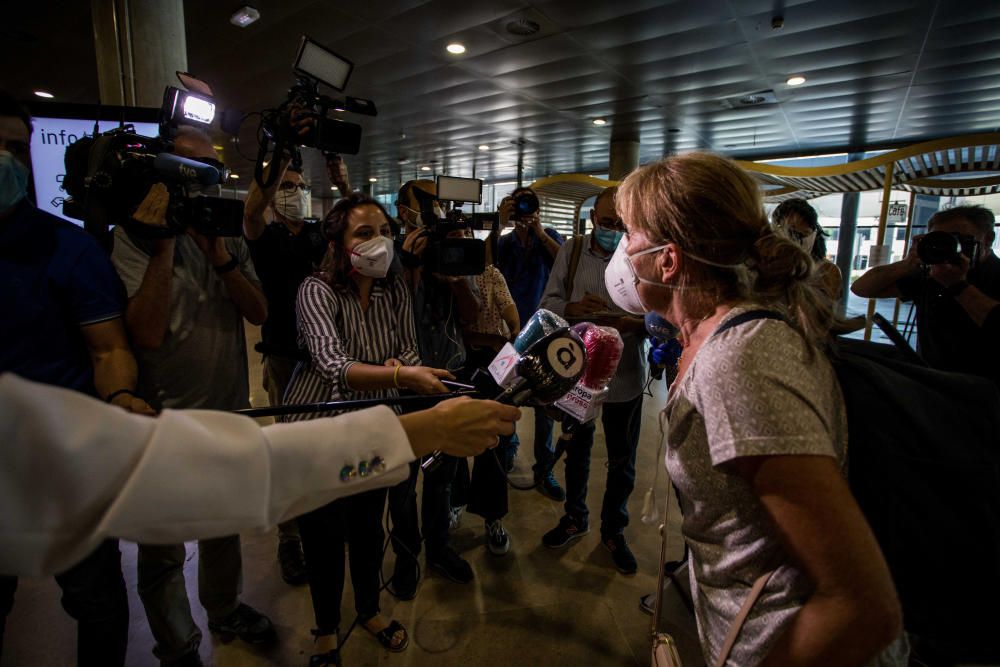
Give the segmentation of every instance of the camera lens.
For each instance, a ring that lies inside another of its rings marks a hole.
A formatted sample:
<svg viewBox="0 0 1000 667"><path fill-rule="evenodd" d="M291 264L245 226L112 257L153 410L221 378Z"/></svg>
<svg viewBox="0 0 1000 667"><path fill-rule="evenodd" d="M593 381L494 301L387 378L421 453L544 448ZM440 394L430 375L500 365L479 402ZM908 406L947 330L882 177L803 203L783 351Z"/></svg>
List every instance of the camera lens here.
<svg viewBox="0 0 1000 667"><path fill-rule="evenodd" d="M918 256L924 264L931 265L957 262L962 249L958 238L954 235L947 232L938 231L929 233L920 239L917 249Z"/></svg>
<svg viewBox="0 0 1000 667"><path fill-rule="evenodd" d="M537 196L530 192L521 192L514 196L513 205L515 217L525 217L530 216L539 210L539 201Z"/></svg>

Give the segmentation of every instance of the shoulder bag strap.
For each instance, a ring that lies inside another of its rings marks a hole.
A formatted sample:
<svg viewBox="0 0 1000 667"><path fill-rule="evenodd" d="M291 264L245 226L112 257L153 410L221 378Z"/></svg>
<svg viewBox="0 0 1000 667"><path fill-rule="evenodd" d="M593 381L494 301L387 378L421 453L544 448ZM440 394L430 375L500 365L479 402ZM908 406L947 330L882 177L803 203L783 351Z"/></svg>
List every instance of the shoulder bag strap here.
<svg viewBox="0 0 1000 667"><path fill-rule="evenodd" d="M712 338L730 329L734 328L751 321L762 319L770 319L782 321L787 321L783 315L773 311L760 309L750 310L735 316L720 326L712 333Z"/></svg>
<svg viewBox="0 0 1000 667"><path fill-rule="evenodd" d="M773 570L760 576L755 582L748 596L732 624L728 633L722 649L715 664L718 667L723 667L728 659L744 624L752 608L775 571Z"/></svg>

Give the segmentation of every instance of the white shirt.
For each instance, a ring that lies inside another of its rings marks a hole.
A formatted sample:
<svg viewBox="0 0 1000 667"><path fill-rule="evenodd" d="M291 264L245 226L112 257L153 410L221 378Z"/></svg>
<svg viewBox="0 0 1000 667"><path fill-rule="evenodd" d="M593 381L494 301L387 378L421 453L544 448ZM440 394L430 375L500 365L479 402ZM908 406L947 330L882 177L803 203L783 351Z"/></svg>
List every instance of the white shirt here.
<svg viewBox="0 0 1000 667"><path fill-rule="evenodd" d="M387 407L376 407L331 418L260 427L253 419L234 414L202 410L166 411L156 418L138 416L73 391L27 381L11 373L0 375L0 524L0 575L31 575L61 572L82 559L108 537L164 544L229 535L247 530L264 529L345 496L400 483L409 473L408 463L415 458L407 437L394 413Z"/></svg>

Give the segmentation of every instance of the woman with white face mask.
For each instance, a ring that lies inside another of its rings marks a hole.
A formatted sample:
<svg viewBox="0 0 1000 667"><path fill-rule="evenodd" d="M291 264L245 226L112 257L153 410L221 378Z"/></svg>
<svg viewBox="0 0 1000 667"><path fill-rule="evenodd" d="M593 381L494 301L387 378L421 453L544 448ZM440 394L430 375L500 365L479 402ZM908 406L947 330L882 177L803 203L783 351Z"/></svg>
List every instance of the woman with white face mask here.
<svg viewBox="0 0 1000 667"><path fill-rule="evenodd" d="M679 328L684 351L663 414L667 468L678 494L683 517L682 531L690 550L690 580L703 653L708 665L862 665L881 653L882 664L906 664L899 603L882 554L843 477L848 429L843 399L833 369L821 350L832 322L830 300L816 290L812 260L802 248L769 228L756 181L731 161L709 153L691 153L644 166L630 174L621 185L615 203L628 231L607 268L606 281L614 302L630 312L654 311ZM749 610L730 652L723 648L739 611Z"/></svg>
<svg viewBox="0 0 1000 667"><path fill-rule="evenodd" d="M842 274L837 265L827 259L826 246L826 233L819 223L817 211L804 199L790 199L781 203L772 213L772 226L776 232L787 237L811 255L816 267L816 271L819 275L821 287L834 303L843 296Z"/></svg>
<svg viewBox="0 0 1000 667"><path fill-rule="evenodd" d="M392 397L403 387L424 394L447 392L440 379L454 379L448 371L420 366L410 295L402 277L389 271L394 256L388 214L375 200L356 192L336 203L322 224L329 248L318 273L305 279L299 290L296 304L300 344L308 349L310 361L300 363L285 395L285 403ZM379 576L383 535L381 520L386 500L385 488L337 501L298 518L316 621L317 653L310 662L311 667L335 664L344 576L344 541L348 541L355 605L360 626L370 632L390 651L403 651L409 643L406 630L396 621L387 622L379 613ZM340 474L365 476L368 471L343 469ZM301 415L288 420L307 419L322 415Z"/></svg>

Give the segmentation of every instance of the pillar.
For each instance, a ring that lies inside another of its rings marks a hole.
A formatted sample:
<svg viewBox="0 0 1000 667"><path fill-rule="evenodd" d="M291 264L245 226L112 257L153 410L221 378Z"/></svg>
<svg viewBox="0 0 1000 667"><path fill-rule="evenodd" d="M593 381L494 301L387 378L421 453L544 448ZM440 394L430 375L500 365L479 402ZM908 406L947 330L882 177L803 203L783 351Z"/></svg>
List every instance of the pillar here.
<svg viewBox="0 0 1000 667"><path fill-rule="evenodd" d="M860 192L849 192L842 195L841 214L836 263L842 274L842 291L843 297L838 306L839 314L843 316L846 312L848 300L850 294L851 272L853 267L856 231L860 197ZM850 153L847 159L849 163L864 159L864 153Z"/></svg>
<svg viewBox="0 0 1000 667"><path fill-rule="evenodd" d="M639 166L639 152L640 144L638 140L624 139L612 139L610 144L608 176L609 180L620 180Z"/></svg>

